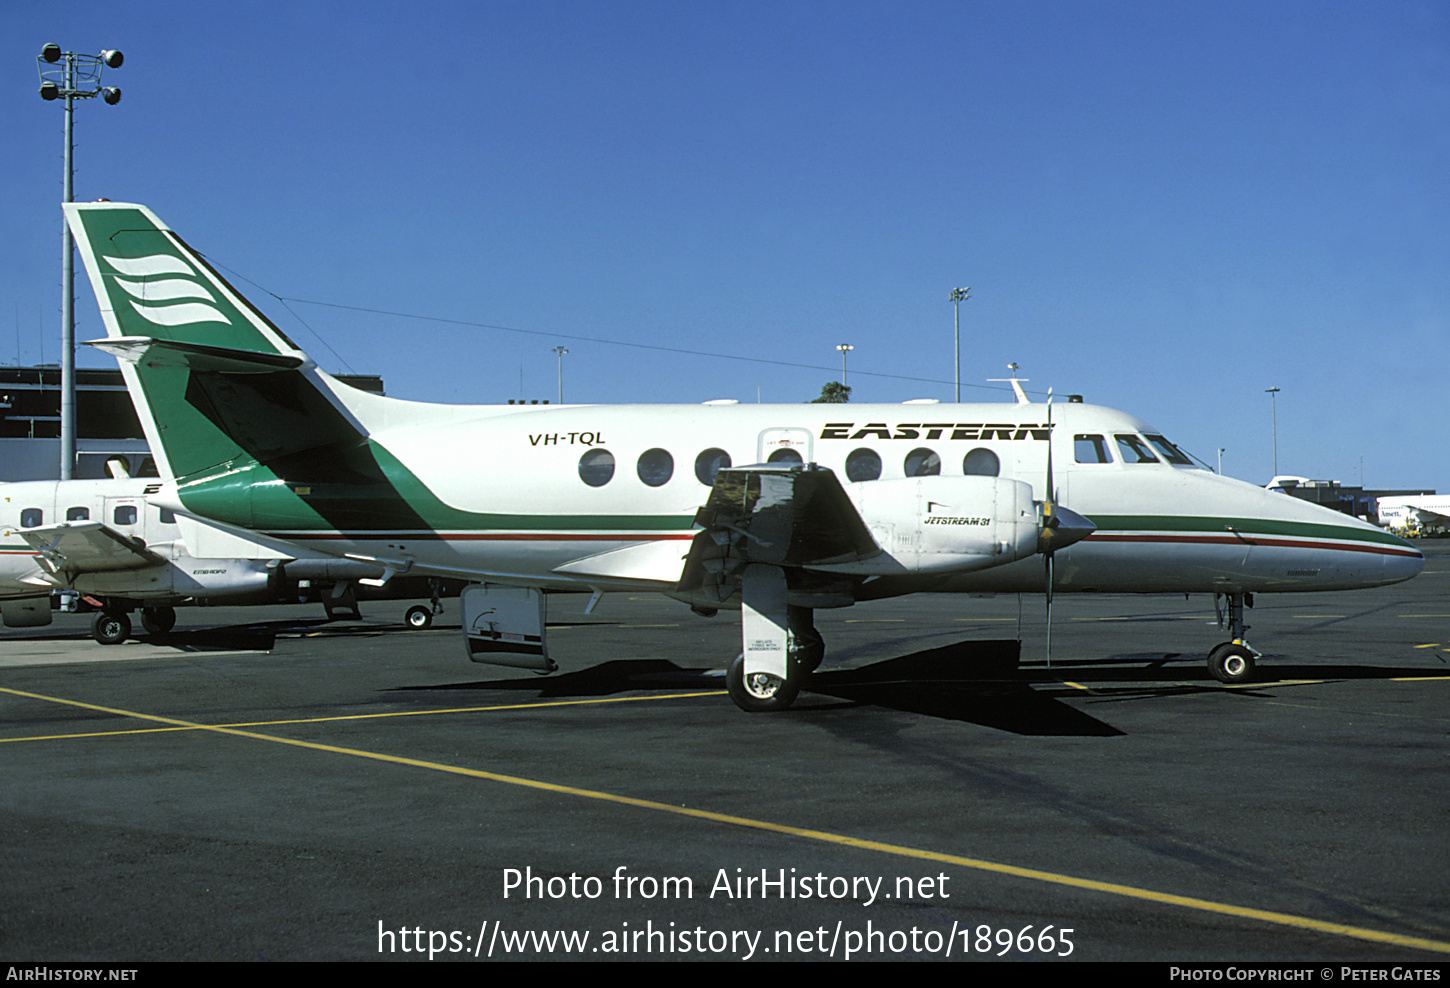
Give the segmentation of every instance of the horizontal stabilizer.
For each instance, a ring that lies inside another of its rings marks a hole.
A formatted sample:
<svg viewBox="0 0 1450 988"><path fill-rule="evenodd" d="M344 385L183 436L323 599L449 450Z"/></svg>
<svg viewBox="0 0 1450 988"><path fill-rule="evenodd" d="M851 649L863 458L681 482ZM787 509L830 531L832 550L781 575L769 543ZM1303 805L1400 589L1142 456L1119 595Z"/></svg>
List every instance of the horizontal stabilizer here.
<svg viewBox="0 0 1450 988"><path fill-rule="evenodd" d="M148 367L184 367L196 371L236 374L254 374L299 369L306 363L302 357L285 354L253 351L166 340L149 337L119 337L86 341L86 345L111 354L132 364L141 364Z"/></svg>

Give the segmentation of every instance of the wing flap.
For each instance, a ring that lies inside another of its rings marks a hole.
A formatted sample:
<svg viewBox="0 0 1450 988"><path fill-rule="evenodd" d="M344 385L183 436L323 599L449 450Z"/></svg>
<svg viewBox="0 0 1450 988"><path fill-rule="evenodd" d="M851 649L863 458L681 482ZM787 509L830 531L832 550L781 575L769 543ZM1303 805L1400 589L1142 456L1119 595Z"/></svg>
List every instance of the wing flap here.
<svg viewBox="0 0 1450 988"><path fill-rule="evenodd" d="M720 469L705 506L697 512L695 523L710 533L718 544L725 535L732 544L732 554L748 562L788 567L855 561L873 557L882 551L831 469L763 466Z"/></svg>
<svg viewBox="0 0 1450 988"><path fill-rule="evenodd" d="M817 467L763 465L721 469L717 475L706 503L697 513L694 523L704 530L695 536L677 591L699 591L723 601L739 583L747 565L760 564L798 572L819 565L867 560L883 553L832 470ZM792 590L805 586L792 577Z"/></svg>
<svg viewBox="0 0 1450 988"><path fill-rule="evenodd" d="M147 548L140 540L122 534L98 522L74 522L23 530L18 533L38 554L37 561L42 568L53 575L116 571L138 569L163 564L165 560Z"/></svg>

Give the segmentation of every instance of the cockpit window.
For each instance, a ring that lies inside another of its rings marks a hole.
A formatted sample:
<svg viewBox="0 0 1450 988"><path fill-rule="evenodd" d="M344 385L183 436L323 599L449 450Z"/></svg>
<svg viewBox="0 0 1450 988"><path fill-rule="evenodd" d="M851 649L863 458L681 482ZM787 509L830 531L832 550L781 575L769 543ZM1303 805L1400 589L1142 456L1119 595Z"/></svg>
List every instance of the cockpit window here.
<svg viewBox="0 0 1450 988"><path fill-rule="evenodd" d="M1135 434L1114 434L1121 461L1126 464L1157 463L1157 459L1142 438Z"/></svg>
<svg viewBox="0 0 1450 988"><path fill-rule="evenodd" d="M1173 444L1161 435L1145 434L1145 437L1166 461L1174 465L1193 466L1193 461Z"/></svg>
<svg viewBox="0 0 1450 988"><path fill-rule="evenodd" d="M1104 436L1095 434L1079 434L1074 437L1074 443L1075 463L1108 463L1113 461Z"/></svg>

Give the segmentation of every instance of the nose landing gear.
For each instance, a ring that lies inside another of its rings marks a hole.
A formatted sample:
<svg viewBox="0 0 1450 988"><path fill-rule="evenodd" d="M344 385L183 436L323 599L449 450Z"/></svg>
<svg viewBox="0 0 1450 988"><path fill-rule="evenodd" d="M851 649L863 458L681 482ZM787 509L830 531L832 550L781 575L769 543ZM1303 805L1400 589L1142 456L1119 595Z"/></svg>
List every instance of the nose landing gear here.
<svg viewBox="0 0 1450 988"><path fill-rule="evenodd" d="M1220 682L1232 685L1250 682L1254 679L1256 661L1261 655L1246 642L1244 635L1249 626L1244 623L1244 606L1253 607L1252 594L1230 593L1225 595L1228 604L1226 616L1216 595L1215 603L1218 608L1220 626L1229 628L1232 639L1214 647L1208 655L1208 667L1211 675Z"/></svg>

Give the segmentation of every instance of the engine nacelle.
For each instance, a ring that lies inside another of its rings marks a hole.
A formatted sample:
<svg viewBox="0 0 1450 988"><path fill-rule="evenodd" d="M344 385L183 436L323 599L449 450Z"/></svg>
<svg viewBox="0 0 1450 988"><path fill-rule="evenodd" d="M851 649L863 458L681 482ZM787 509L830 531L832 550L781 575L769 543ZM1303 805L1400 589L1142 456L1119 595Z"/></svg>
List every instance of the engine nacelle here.
<svg viewBox="0 0 1450 988"><path fill-rule="evenodd" d="M932 476L843 485L883 554L858 562L812 565L810 569L859 575L944 574L984 569L1031 556L1037 552L1041 516L1028 483L1003 478L976 476L952 477Z"/></svg>
<svg viewBox="0 0 1450 988"><path fill-rule="evenodd" d="M135 570L121 570L80 574L73 582L74 588L82 592L102 596L140 599L174 597L217 598L252 594L267 590L270 572L266 560L238 559L196 559L179 550L174 561Z"/></svg>
<svg viewBox="0 0 1450 988"><path fill-rule="evenodd" d="M50 597L48 596L25 598L16 600L7 600L0 604L0 619L6 627L39 627L52 623L52 610Z"/></svg>

